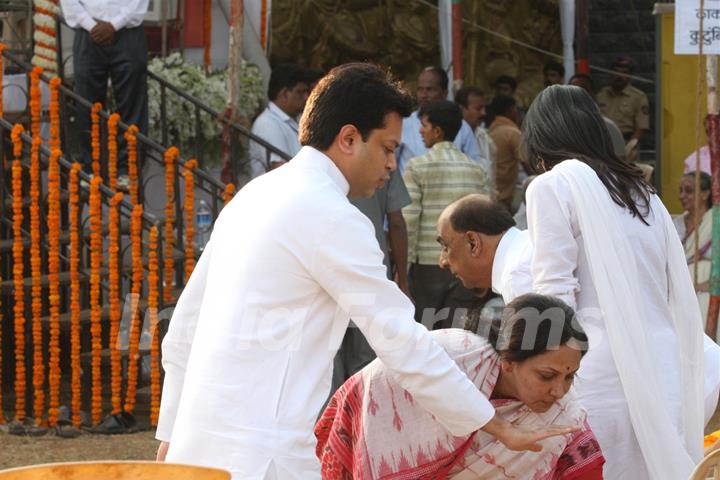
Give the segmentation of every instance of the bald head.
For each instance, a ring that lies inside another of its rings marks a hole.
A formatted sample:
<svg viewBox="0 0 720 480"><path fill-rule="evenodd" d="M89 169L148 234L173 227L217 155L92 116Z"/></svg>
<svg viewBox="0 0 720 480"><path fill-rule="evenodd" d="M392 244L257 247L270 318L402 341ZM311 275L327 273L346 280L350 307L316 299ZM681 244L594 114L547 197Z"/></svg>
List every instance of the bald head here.
<svg viewBox="0 0 720 480"><path fill-rule="evenodd" d="M513 218L504 206L482 194L471 194L460 199L448 206L441 215L438 221L438 241L442 248L438 266L449 270L460 280L467 289L486 289L492 286L492 268L497 247L504 233L515 224Z"/></svg>
<svg viewBox="0 0 720 480"><path fill-rule="evenodd" d="M458 233L464 233L470 231L481 233L488 236L499 235L515 225L515 221L507 209L500 203L492 200L489 196L481 194L470 194L459 199L451 204L443 211L442 216L448 219L451 227Z"/></svg>

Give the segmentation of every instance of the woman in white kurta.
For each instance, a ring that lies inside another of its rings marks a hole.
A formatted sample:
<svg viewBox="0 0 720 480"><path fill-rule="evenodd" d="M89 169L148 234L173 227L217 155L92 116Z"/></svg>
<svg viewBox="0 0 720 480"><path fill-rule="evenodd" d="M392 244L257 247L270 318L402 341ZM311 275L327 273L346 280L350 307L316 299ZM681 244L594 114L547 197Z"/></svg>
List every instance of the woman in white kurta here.
<svg viewBox="0 0 720 480"><path fill-rule="evenodd" d="M670 217L651 186L644 183L641 170L614 155L608 131L592 98L579 87L555 86L542 91L529 110L523 126L524 148L529 158L543 173L531 185L527 193L529 232L534 249L532 267L534 291L559 297L576 308L591 345L575 382L579 398L588 411L590 424L597 436L607 461L604 471L605 478L616 480L675 480L687 478L702 454L702 332L699 309L685 262L683 250Z"/></svg>

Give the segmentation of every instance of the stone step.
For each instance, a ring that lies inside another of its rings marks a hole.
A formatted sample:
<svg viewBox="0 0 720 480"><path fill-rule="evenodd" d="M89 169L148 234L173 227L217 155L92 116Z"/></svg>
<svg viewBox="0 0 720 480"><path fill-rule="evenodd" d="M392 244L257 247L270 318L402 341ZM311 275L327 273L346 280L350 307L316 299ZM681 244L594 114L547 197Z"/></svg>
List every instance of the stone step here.
<svg viewBox="0 0 720 480"><path fill-rule="evenodd" d="M11 252L14 244L14 239L5 239L0 241L0 253ZM69 244L70 240L70 236L69 233L61 233L59 240L61 245ZM23 244L25 250L29 249L32 240L28 237L23 237Z"/></svg>
<svg viewBox="0 0 720 480"><path fill-rule="evenodd" d="M6 279L0 282L0 294L8 294L13 292L15 283L13 279ZM123 260L121 274L126 275L132 273L132 260L130 256L126 256ZM58 282L60 286L67 286L70 282L70 271L63 271L58 274ZM40 278L40 284L43 288L47 288L49 284L49 275L44 274ZM176 248L173 251L173 259L177 261L184 258L184 253ZM88 281L88 275L87 270L83 269L79 273L81 283ZM32 277L30 276L23 279L24 288L28 289L32 287ZM107 277L109 270L107 267L102 267L100 270L101 279ZM144 269L147 269L148 263L148 259L147 255L143 255L142 263ZM158 267L162 270L162 264Z"/></svg>
<svg viewBox="0 0 720 480"><path fill-rule="evenodd" d="M4 212L7 212L9 218L11 218L11 214L13 210L13 199L8 195L3 204ZM67 203L69 200L69 193L65 190L60 191L60 205ZM24 196L22 204L24 209L28 209L31 204L31 198L28 196ZM40 204L46 207L47 205L47 192L42 192L40 200Z"/></svg>
<svg viewBox="0 0 720 480"><path fill-rule="evenodd" d="M11 279L7 279L0 282L0 294L9 294L15 291L15 281ZM58 274L58 282L60 286L70 285L70 271L65 271ZM47 288L49 284L49 275L42 275L40 278L40 284L43 288ZM23 285L26 289L30 289L32 286L32 277L25 277L23 280ZM89 278L82 272L79 273L81 283ZM107 274L106 269L103 273L101 269L101 275Z"/></svg>
<svg viewBox="0 0 720 480"><path fill-rule="evenodd" d="M90 323L91 315L91 309L82 309L80 312L80 324L82 325ZM59 321L61 328L70 326L71 322L71 313L67 312L59 315ZM102 322L109 320L110 307L108 303L102 306ZM138 308L142 311L144 311L148 304L146 296L140 299L138 303ZM173 298L178 298L182 291L182 289L173 289ZM40 318L40 322L49 323L50 321L50 316L48 315ZM124 305L121 301L121 315L122 313L122 309Z"/></svg>
<svg viewBox="0 0 720 480"><path fill-rule="evenodd" d="M111 358L111 349L107 348L101 349L101 354L102 362L105 363L109 362ZM91 361L92 357L92 351L87 351L80 354L81 362L87 362ZM129 349L124 349L119 351L122 358L129 356ZM138 349L139 355L143 355L150 354L150 349Z"/></svg>

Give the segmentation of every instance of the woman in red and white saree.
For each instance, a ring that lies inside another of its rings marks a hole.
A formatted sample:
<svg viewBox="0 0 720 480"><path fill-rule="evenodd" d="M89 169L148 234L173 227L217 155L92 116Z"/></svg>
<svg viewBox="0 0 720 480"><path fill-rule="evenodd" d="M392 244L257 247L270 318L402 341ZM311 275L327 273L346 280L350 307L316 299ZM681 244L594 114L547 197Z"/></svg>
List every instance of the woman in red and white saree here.
<svg viewBox="0 0 720 480"><path fill-rule="evenodd" d="M555 425L577 425L581 428L576 432L543 440L541 452L510 450L493 437L481 431L466 437L454 437L395 382L381 362L376 360L348 380L333 396L316 426L317 450L324 479L405 480L452 478L456 480L475 479L576 479L589 480L602 479L603 457L596 440L586 421L586 414L569 390L587 342L585 335L572 321L574 312L559 300L532 294L519 297L507 307L501 329L490 335L490 341L468 331L456 329L436 330L432 334L481 392L490 398L496 412L517 427L533 428ZM562 336L556 339L558 327L541 314L552 308L561 311ZM522 345L526 329L529 335L535 334L534 345ZM493 346L499 339L507 339L499 353Z"/></svg>

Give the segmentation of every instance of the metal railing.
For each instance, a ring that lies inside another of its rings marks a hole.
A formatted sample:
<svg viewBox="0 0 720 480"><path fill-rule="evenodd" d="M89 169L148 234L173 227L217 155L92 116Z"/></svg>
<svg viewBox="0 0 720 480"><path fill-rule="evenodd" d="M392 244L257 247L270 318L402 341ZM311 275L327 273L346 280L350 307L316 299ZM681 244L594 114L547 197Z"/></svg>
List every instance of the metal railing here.
<svg viewBox="0 0 720 480"><path fill-rule="evenodd" d="M160 88L161 128L162 143L167 144L169 136L167 116L167 109L168 93L172 93L187 103L191 104L194 112L195 130L200 137L201 125L201 114L205 113L223 125L224 129L229 127L234 134L230 142L231 152L231 158L235 160L241 157L240 153L236 150L238 142L232 141L233 137L244 139L246 143L252 141L256 143L265 149L265 167L267 171L270 167L270 160L272 155L276 155L286 161L290 160L291 156L252 132L244 126L231 120L224 114L218 111L174 85L164 78L148 70L148 79L157 82ZM195 157L202 164L203 153L200 143L196 142ZM232 169L236 178L239 173L239 165L235 164Z"/></svg>
<svg viewBox="0 0 720 480"><path fill-rule="evenodd" d="M230 140L231 158L235 159L240 158L241 153L238 149L242 143L255 142L266 150L266 168L269 168L271 155L276 155L288 161L291 157L276 147L254 134L244 126L230 119L200 100L190 95L160 76L148 71L148 81L158 82L160 93L161 123L162 141L158 142L146 134L137 132L139 170L139 196L142 203L149 180L142 175L142 165L149 161L155 162L161 169L165 168L164 157L170 135L167 114L167 104L169 95L174 95L190 105L195 114L195 130L200 133L202 120L201 115L208 115L232 132ZM60 104L61 130L61 141L64 157L68 163L72 163L73 152L79 148L72 148L71 120L74 115L88 114L92 106L91 102L77 94L63 82L58 88ZM196 190L203 192L207 195L215 219L224 204L223 194L227 185L200 168L191 169ZM175 241L178 249L184 251L184 232L183 197L178 194L184 184L182 178L185 171L184 165L188 158L181 153L174 175L174 179ZM10 64L27 73L31 71L32 65L12 51L5 50L2 55ZM101 136L107 137L107 121L112 113L104 109L99 111ZM177 285L183 285L187 279L183 278L182 259L178 259L175 268ZM195 148L195 157L200 164L204 155L198 141ZM118 125L119 138L128 130L129 125L121 120ZM49 83L50 75L40 74L41 81ZM107 168L101 161L104 178ZM60 62L62 66L68 58ZM0 196L2 196L2 186L0 186ZM30 110L28 100L26 109ZM105 187L107 193L111 191ZM238 166L233 170L237 172Z"/></svg>
<svg viewBox="0 0 720 480"><path fill-rule="evenodd" d="M0 118L0 154L3 158L0 162L0 178L8 178L5 168L10 168L13 160L7 154L6 141L8 132L12 131L13 125L4 118ZM148 230L154 226L158 228L158 261L162 263L162 246L164 242L160 220L152 214L143 212L142 218L143 230ZM47 213L43 207L45 202L41 201L39 206L40 222L40 244L42 251L46 253L49 249L47 222ZM61 185L67 185L69 181L69 176L73 163L64 156L60 156L58 160ZM118 210L120 221L124 220L129 224L134 206L126 197L118 205ZM83 226L84 222L78 219L78 224L81 231L79 236L81 253L79 271L86 274L83 263L83 252L87 253L88 244ZM22 133L21 137L23 144L23 153L21 161L25 170L29 170L29 165L26 161L29 157L28 151L32 144L32 137L27 133ZM110 205L110 199L117 193L102 183L99 188L104 207ZM49 163L50 151L49 146L42 144L40 148L39 155L41 167L47 167ZM129 246L130 238L124 239L125 235L120 235L119 242L119 265L123 265L122 256ZM12 199L12 194L4 188L0 194L0 200L4 206ZM26 214L22 230L24 238L30 239L29 224L29 219ZM65 224L61 224L61 230L69 231L69 221L66 208L61 215ZM61 251L60 256L61 267L69 268L69 257ZM48 193L47 186L40 182L40 198L47 198ZM89 183L91 179L89 175L81 170L78 174L79 179ZM8 216L3 216L0 220L6 227L12 227L12 222ZM80 190L89 191L89 187L80 184ZM130 292L128 287L123 293L121 287L121 297ZM122 276L129 278L130 272L121 272ZM102 282L103 290L108 290L107 282ZM163 286L161 281L159 287L161 300ZM30 277L30 271L26 269L26 277ZM78 214L82 215L82 204ZM12 278L5 273L4 278ZM122 287L125 282L120 282Z"/></svg>
<svg viewBox="0 0 720 480"><path fill-rule="evenodd" d="M225 128L229 128L232 133L229 140L230 156L232 163L232 178L236 180L240 173L240 166L237 161L241 157L241 153L238 149L240 142L234 140L241 139L245 146L251 141L256 143L265 149L265 169L270 170L271 156L275 155L286 161L290 160L291 156L252 132L241 124L229 118L223 113L216 110L203 101L189 94L166 79L148 70L147 75L148 81L158 82L160 89L161 129L161 144L167 146L170 140L167 110L168 93L172 93L185 102L189 103L194 114L195 130L197 139L202 138L201 117L203 113L211 117ZM204 154L199 141L195 141L194 157L202 166ZM64 66L72 57L61 58L59 49L58 63L60 75L64 82ZM60 24L64 25L70 28L62 17L58 17L57 23L58 39L58 44L61 44L60 35ZM225 185L220 181L206 175L212 182L216 188L224 189ZM204 178L203 181L210 181Z"/></svg>

